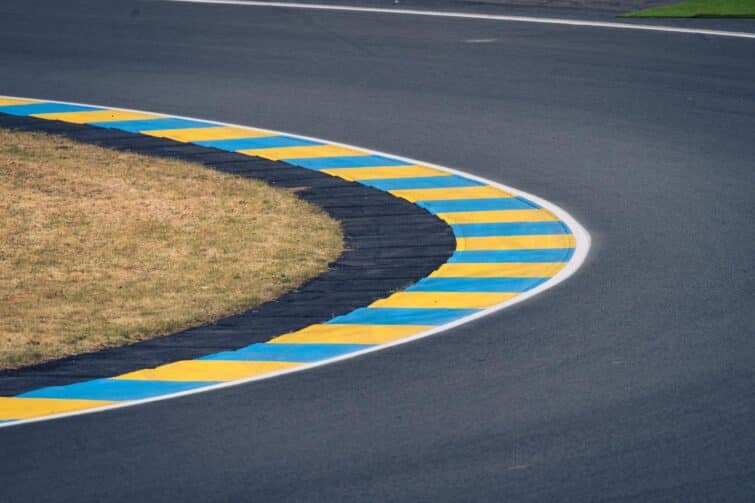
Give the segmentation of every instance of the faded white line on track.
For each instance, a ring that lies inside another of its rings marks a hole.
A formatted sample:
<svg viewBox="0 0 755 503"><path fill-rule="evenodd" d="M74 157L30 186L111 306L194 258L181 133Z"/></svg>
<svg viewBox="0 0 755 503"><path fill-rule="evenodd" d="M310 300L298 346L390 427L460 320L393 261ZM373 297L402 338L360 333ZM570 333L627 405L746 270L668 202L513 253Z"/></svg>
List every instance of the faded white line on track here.
<svg viewBox="0 0 755 503"><path fill-rule="evenodd" d="M273 2L234 0L165 0L171 2L222 5L226 5L314 10L406 15L451 18L501 21L602 28L620 29L688 34L751 39L755 39L755 33L734 31L688 28L669 26L597 21L541 17L516 16L498 15L444 11L436 11L333 5L284 2Z"/></svg>
<svg viewBox="0 0 755 503"><path fill-rule="evenodd" d="M497 41L499 39L495 38L482 38L478 39L468 39L464 40L465 43L470 44L484 44L493 43Z"/></svg>

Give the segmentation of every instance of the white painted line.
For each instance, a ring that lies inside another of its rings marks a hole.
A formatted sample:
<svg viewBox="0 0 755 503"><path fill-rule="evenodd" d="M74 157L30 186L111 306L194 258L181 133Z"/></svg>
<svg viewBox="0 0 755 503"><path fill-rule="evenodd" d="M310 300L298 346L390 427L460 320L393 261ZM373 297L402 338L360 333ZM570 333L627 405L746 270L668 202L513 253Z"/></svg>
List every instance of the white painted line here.
<svg viewBox="0 0 755 503"><path fill-rule="evenodd" d="M221 383L200 388L144 399L129 401L107 406L21 420L0 424L0 429L25 424L122 408L207 392L302 371L349 359L373 352L407 343L440 333L481 318L526 300L562 282L575 273L583 263L587 256L591 241L589 233L566 211L554 204L537 196L519 190L466 172L414 159L356 146L298 134L260 128L253 126L227 123L170 114L161 114L169 117L206 122L217 125L254 129L280 135L286 135L333 145L364 151L374 155L380 155L402 160L410 164L418 164L476 180L530 200L553 213L570 228L575 238L575 247L573 255L565 267L547 281L509 300L455 321L406 338L368 348L363 350L263 375ZM55 101L57 103L86 106L103 106L82 103ZM114 107L105 107L126 111L144 113L158 113ZM1 96L5 98L22 99L14 96Z"/></svg>
<svg viewBox="0 0 755 503"><path fill-rule="evenodd" d="M464 42L468 44L484 44L493 43L499 40L498 38L482 38L478 39L465 39Z"/></svg>
<svg viewBox="0 0 755 503"><path fill-rule="evenodd" d="M581 20L561 18L498 15L447 11L437 11L350 6L338 5L283 2L248 1L242 0L164 0L169 2L261 7L350 12L407 15L433 17L470 19L531 23L587 27L634 30L715 36L751 39L755 39L755 33L747 32L676 27L672 26Z"/></svg>

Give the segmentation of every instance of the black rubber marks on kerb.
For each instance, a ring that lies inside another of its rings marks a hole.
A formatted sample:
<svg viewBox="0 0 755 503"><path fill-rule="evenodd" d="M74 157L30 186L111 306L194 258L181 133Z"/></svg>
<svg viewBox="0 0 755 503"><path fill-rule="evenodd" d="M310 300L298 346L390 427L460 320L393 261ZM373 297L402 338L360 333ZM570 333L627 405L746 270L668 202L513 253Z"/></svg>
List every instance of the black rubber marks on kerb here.
<svg viewBox="0 0 755 503"><path fill-rule="evenodd" d="M302 285L299 289L249 311L209 324L166 336L130 345L66 358L16 370L0 371L0 396L9 396L42 387L116 375L179 360L196 358L209 353L236 349L314 324L348 312L410 285L435 270L448 259L455 247L455 239L448 225L416 205L377 190L332 176L282 163L204 147L110 129L25 117L0 114L0 127L15 130L45 132L100 146L152 156L170 157L200 163L212 169L264 181L273 186L298 189L298 197L317 205L341 223L344 232L346 250L326 272Z"/></svg>

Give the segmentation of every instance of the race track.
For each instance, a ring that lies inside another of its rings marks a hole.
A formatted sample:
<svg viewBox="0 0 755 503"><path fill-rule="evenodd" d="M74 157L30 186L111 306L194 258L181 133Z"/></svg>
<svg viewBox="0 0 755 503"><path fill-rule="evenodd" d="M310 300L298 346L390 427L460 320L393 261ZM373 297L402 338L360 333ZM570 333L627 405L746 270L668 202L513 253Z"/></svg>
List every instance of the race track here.
<svg viewBox="0 0 755 503"><path fill-rule="evenodd" d="M9 1L0 4L0 94L96 103L266 127L350 143L454 167L540 195L569 211L593 236L588 262L571 279L535 298L494 315L434 337L297 374L173 400L0 430L0 501L752 501L755 496L755 285L753 278L755 195L755 40L552 25L139 1ZM755 32L752 20L725 26Z"/></svg>

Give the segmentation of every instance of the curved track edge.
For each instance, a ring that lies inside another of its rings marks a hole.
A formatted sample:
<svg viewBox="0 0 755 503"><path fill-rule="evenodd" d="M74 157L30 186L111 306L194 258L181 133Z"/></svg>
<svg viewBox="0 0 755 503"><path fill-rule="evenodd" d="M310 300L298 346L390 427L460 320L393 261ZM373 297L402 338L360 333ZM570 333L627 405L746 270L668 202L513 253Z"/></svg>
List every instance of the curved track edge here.
<svg viewBox="0 0 755 503"><path fill-rule="evenodd" d="M213 121L134 110L28 98L0 97L0 113L82 124L164 138L270 160L342 178L413 203L445 221L456 236L456 249L449 261L405 289L335 318L232 351L224 351L110 377L36 389L11 397L0 397L0 428L27 423L142 404L242 384L321 366L431 336L512 306L557 285L576 272L586 258L590 245L590 234L562 208L532 194L458 170L395 155L306 136Z"/></svg>

